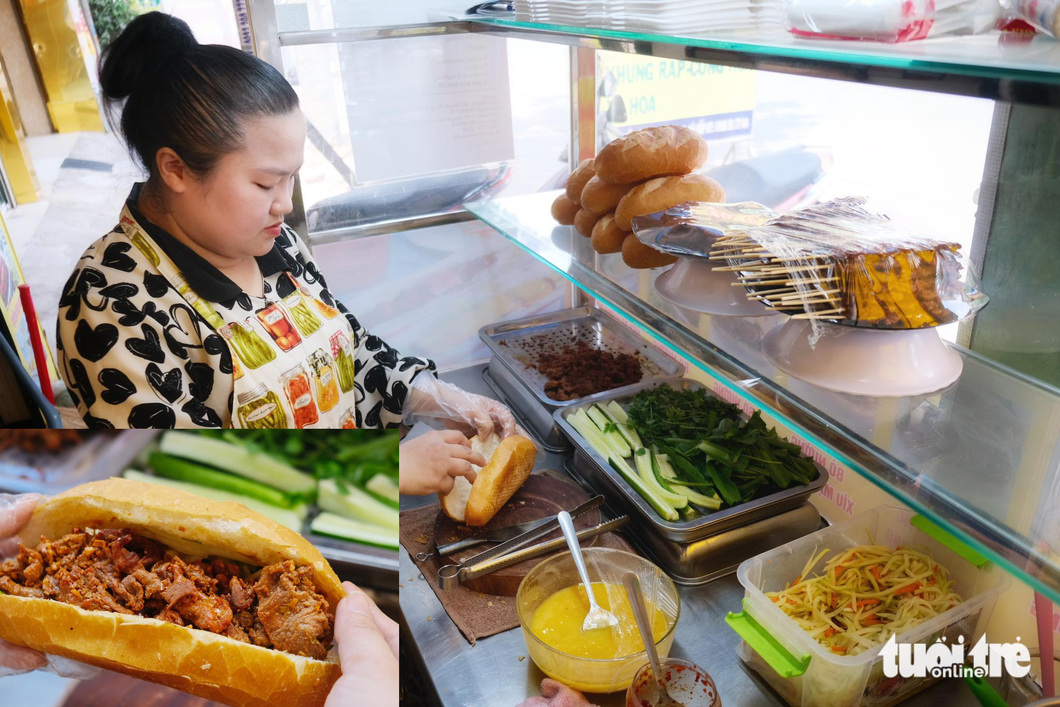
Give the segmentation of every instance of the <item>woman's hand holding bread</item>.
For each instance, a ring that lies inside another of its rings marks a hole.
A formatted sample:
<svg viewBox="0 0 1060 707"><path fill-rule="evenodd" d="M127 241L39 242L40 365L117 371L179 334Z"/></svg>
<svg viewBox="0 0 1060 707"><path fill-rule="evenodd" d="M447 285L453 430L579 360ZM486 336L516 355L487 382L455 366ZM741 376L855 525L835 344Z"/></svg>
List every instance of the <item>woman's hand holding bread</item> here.
<svg viewBox="0 0 1060 707"><path fill-rule="evenodd" d="M454 430L432 431L402 443L399 464L399 490L401 494L422 495L433 493L450 493L457 478L464 478L473 483L476 477L475 467L485 466L486 460L481 453L472 449L470 441L461 432Z"/></svg>

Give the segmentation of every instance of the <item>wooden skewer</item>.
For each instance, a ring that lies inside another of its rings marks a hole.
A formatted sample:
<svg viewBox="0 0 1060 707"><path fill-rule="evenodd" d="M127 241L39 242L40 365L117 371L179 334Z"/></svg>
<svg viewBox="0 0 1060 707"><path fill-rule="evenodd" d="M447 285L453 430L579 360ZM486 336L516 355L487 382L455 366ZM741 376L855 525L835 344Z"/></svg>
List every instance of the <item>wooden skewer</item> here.
<svg viewBox="0 0 1060 707"><path fill-rule="evenodd" d="M842 310L838 309L834 309L832 310L817 311L810 313L798 314L791 317L793 319L834 319L836 314L842 314Z"/></svg>
<svg viewBox="0 0 1060 707"><path fill-rule="evenodd" d="M794 286L797 285L812 285L825 282L830 282L839 280L835 276L830 278L820 278L800 280L788 280L785 284Z"/></svg>
<svg viewBox="0 0 1060 707"><path fill-rule="evenodd" d="M735 283L730 283L731 286L737 286L742 287L763 285L784 284L788 281L781 279L767 280L763 281L755 279L745 279L741 282Z"/></svg>
<svg viewBox="0 0 1060 707"><path fill-rule="evenodd" d="M712 268L712 271L717 272L736 272L741 271L760 272L764 271L762 267L739 265L735 266L717 266Z"/></svg>

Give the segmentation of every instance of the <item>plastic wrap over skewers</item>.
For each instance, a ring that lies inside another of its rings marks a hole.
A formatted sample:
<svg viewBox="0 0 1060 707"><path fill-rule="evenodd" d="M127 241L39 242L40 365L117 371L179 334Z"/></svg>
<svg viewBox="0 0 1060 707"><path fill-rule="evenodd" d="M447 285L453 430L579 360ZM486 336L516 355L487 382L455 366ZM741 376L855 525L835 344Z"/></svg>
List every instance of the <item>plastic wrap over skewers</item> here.
<svg viewBox="0 0 1060 707"><path fill-rule="evenodd" d="M928 237L914 228L895 221L861 197L845 197L781 215L753 201L732 204L686 203L662 212L634 219L634 233L647 245L675 255L706 258L715 263L715 270L732 272L747 291L747 296L793 318L835 323L855 327L904 330L929 328L965 319L989 302L970 275L963 276L958 244Z"/></svg>

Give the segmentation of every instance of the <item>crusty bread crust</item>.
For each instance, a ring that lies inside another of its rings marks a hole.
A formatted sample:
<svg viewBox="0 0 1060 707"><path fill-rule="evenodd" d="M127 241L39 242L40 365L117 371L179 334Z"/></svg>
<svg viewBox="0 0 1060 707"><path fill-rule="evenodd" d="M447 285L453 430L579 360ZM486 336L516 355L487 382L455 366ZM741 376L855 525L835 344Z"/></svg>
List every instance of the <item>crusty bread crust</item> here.
<svg viewBox="0 0 1060 707"><path fill-rule="evenodd" d="M488 463L478 474L468 498L465 521L469 526L483 526L495 515L523 484L533 469L537 450L534 444L527 438L517 435L512 435L502 440L491 456L487 457Z"/></svg>
<svg viewBox="0 0 1060 707"><path fill-rule="evenodd" d="M19 597L0 594L0 638L10 642L164 685L208 699L239 707L318 707L324 704L331 687L342 673L334 651L325 662L239 642L217 634L142 617L99 611L88 611L54 600Z"/></svg>
<svg viewBox="0 0 1060 707"><path fill-rule="evenodd" d="M645 269L670 265L677 261L676 256L663 253L641 243L634 234L630 233L625 238L622 248L622 257L627 266L637 269Z"/></svg>
<svg viewBox="0 0 1060 707"><path fill-rule="evenodd" d="M243 643L218 634L133 615L86 610L54 600L10 596L0 593L0 639L148 680L231 705L302 707L322 705L332 684L342 674L334 650L325 662ZM315 584L334 610L344 594L338 578L316 548L297 533L237 503L214 501L175 489L123 479L111 479L78 486L40 504L18 537L24 545L35 547L42 537L54 540L76 528L131 528L186 555L222 557L261 566L288 560L313 567Z"/></svg>
<svg viewBox="0 0 1060 707"><path fill-rule="evenodd" d="M634 185L617 185L609 184L594 176L585 186L581 195L581 208L596 215L600 215L614 211L621 199L632 189Z"/></svg>
<svg viewBox="0 0 1060 707"><path fill-rule="evenodd" d="M553 203L551 209L551 213L554 219L562 225L574 225L574 218L580 207L569 199L565 194L561 194Z"/></svg>
<svg viewBox="0 0 1060 707"><path fill-rule="evenodd" d="M584 209L580 209L575 216L574 223L576 230L582 235L586 237L590 237L595 226L598 220L596 216Z"/></svg>
<svg viewBox="0 0 1060 707"><path fill-rule="evenodd" d="M720 184L708 177L698 174L690 174L682 176L662 177L651 180L632 189L619 203L615 213L616 221L619 227L628 232L633 230L632 219L637 216L655 213L686 202L725 202L725 193Z"/></svg>
<svg viewBox="0 0 1060 707"><path fill-rule="evenodd" d="M612 184L630 184L661 176L688 174L700 168L706 161L708 153L707 143L699 134L689 128L674 126L662 126L636 131L613 141L603 148L597 156L594 167L596 175L603 181Z"/></svg>
<svg viewBox="0 0 1060 707"><path fill-rule="evenodd" d="M601 216L593 230L592 237L592 244L595 251L601 254L608 254L621 252L624 241L628 234L619 228L612 213Z"/></svg>
<svg viewBox="0 0 1060 707"><path fill-rule="evenodd" d="M594 170L595 160L591 158L582 161L568 179L566 186L566 195L571 201L580 206L580 199L582 191L587 183L595 174Z"/></svg>

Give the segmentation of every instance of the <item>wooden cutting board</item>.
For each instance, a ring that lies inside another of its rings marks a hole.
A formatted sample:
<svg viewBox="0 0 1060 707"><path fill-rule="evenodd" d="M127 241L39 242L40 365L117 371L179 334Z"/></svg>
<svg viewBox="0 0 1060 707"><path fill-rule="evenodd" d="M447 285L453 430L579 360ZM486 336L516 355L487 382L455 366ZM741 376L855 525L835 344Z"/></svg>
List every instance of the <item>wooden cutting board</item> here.
<svg viewBox="0 0 1060 707"><path fill-rule="evenodd" d="M520 489L486 526L471 528L452 520L440 510L434 526L434 539L438 546L515 524L555 515L563 510L572 511L591 498L583 489L571 482L541 473L532 474ZM463 583L464 587L482 593L503 596L515 596L521 581L546 556L533 559L503 570ZM495 543L486 543L443 557L444 564L456 564L495 546ZM597 525L602 521L598 507L574 519L575 527L579 530ZM537 542L563 537L559 529ZM599 536L582 542L582 547L591 547L599 540Z"/></svg>

